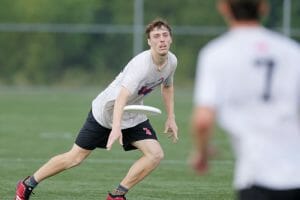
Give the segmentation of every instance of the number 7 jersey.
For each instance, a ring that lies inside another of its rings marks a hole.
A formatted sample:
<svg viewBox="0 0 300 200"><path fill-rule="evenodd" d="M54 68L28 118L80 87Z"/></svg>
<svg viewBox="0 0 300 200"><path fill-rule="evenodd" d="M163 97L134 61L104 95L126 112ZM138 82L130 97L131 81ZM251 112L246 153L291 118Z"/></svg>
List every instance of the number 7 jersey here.
<svg viewBox="0 0 300 200"><path fill-rule="evenodd" d="M245 188L253 184L282 189L293 187L300 187L300 120L299 116L300 94L300 47L296 42L284 36L261 27L240 27L233 29L211 42L203 48L198 58L194 102L196 106L207 106L215 109L220 123L230 135L236 156L235 185L238 189Z"/></svg>

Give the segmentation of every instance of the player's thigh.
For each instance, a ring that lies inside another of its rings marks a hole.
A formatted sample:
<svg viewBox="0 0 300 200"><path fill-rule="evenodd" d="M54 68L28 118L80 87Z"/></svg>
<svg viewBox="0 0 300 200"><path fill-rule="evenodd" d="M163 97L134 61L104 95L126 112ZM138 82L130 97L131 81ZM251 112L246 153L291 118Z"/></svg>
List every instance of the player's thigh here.
<svg viewBox="0 0 300 200"><path fill-rule="evenodd" d="M123 140L123 147L125 151L128 151L137 149L138 148L134 145L134 142L145 140L151 140L149 139L157 140L157 138L156 133L151 124L149 120L147 120L133 127L125 129L122 130Z"/></svg>
<svg viewBox="0 0 300 200"><path fill-rule="evenodd" d="M80 162L84 160L85 158L89 156L92 151L93 150L88 150L81 147L76 144L74 144L72 148L71 147L70 151L66 153L67 158L71 159L75 161Z"/></svg>
<svg viewBox="0 0 300 200"><path fill-rule="evenodd" d="M133 142L132 144L141 151L142 151L144 155L156 156L162 158L163 158L164 154L163 150L161 146L157 140L153 139L144 139L146 140L141 140Z"/></svg>
<svg viewBox="0 0 300 200"><path fill-rule="evenodd" d="M88 150L93 150L98 147L99 148L106 148L107 141L111 130L100 125L95 119L92 113L92 111L90 111L84 124L80 130L79 133L76 138L75 143L77 145L83 149Z"/></svg>

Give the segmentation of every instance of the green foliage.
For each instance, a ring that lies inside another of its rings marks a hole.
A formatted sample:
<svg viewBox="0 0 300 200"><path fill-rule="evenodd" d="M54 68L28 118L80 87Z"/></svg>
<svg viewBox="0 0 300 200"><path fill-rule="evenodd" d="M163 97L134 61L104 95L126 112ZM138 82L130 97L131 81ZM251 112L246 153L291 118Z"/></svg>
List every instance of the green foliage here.
<svg viewBox="0 0 300 200"><path fill-rule="evenodd" d="M0 84L33 85L83 85L106 84L120 71L133 55L133 37L131 33L121 33L117 34L107 33L60 33L41 31L7 32L0 32ZM68 30L67 24L73 26L84 25L111 25L132 26L134 19L134 0L25 0L2 0L0 10L0 23L16 23L23 24L27 28L26 24L56 24ZM175 28L180 26L185 27L193 26L204 27L218 26L225 27L224 21L216 10L216 0L201 1L197 0L165 0L161 1L155 0L144 0L144 25L158 16L164 18ZM172 50L178 57L179 64L176 78L179 84L189 84L193 81L197 55L201 47L218 35L209 35L177 34L175 29ZM282 28L282 0L270 0L272 7L270 17L265 19L264 23L269 27ZM292 27L300 27L300 20L295 20L300 13L300 1L292 1ZM144 49L149 48L144 40Z"/></svg>
<svg viewBox="0 0 300 200"><path fill-rule="evenodd" d="M183 1L177 0L165 0L160 2L159 4L155 1L145 0L145 17L146 21L150 21L154 18L158 16L162 17L167 19L171 24L181 26L200 26L205 25L203 26L216 25L223 25L223 21L217 12L215 12L216 1L214 0L203 1L195 0L187 0ZM214 10L214 12L211 11Z"/></svg>

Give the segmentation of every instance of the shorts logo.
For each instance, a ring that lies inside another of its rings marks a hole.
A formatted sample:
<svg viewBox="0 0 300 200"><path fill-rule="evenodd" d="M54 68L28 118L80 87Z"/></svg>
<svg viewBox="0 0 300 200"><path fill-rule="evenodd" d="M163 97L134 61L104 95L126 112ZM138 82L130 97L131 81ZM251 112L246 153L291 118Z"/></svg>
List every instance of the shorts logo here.
<svg viewBox="0 0 300 200"><path fill-rule="evenodd" d="M143 128L143 130L144 130L146 135L152 135L151 131L147 128Z"/></svg>

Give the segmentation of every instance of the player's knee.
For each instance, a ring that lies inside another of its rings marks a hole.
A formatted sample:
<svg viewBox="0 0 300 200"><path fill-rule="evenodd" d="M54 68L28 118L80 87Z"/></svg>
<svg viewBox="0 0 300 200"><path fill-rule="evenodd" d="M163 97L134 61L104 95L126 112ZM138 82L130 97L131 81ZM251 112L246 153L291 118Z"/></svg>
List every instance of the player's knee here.
<svg viewBox="0 0 300 200"><path fill-rule="evenodd" d="M72 167L73 167L80 165L83 161L83 159L79 157L77 157L73 159L71 163Z"/></svg>
<svg viewBox="0 0 300 200"><path fill-rule="evenodd" d="M77 155L73 155L69 153L66 153L66 157L65 161L67 162L66 168L70 168L80 165L83 161L84 159L85 158Z"/></svg>
<svg viewBox="0 0 300 200"><path fill-rule="evenodd" d="M164 156L164 152L161 150L159 151L157 151L151 152L150 156L149 156L153 163L158 164L163 160Z"/></svg>

